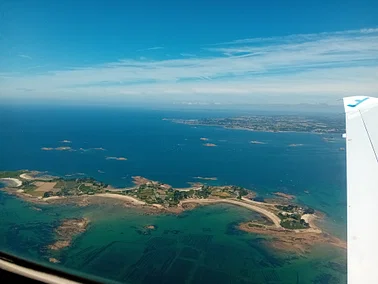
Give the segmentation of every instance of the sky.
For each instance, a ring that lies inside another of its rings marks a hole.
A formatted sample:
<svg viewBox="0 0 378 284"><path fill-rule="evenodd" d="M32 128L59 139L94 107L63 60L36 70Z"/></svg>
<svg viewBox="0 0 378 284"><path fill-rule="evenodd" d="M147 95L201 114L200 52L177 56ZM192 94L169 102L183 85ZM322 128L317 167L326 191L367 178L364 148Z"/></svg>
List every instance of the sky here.
<svg viewBox="0 0 378 284"><path fill-rule="evenodd" d="M279 104L316 103L338 104L341 97L353 95L378 96L378 0L309 0L305 1L289 0L227 0L182 0L90 1L0 0L0 101L9 101L95 102L126 104L133 102L181 104L214 104L218 105L241 104Z"/></svg>

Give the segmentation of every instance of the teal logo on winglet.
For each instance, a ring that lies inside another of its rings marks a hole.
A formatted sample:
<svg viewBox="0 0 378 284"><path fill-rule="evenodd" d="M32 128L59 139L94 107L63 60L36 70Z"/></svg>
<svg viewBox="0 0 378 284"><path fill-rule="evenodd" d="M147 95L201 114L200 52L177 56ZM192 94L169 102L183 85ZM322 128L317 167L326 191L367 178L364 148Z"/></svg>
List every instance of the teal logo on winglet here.
<svg viewBox="0 0 378 284"><path fill-rule="evenodd" d="M369 99L367 96L366 98L358 100L359 99L355 100L355 104L348 104L347 106L351 107L355 107L367 100Z"/></svg>

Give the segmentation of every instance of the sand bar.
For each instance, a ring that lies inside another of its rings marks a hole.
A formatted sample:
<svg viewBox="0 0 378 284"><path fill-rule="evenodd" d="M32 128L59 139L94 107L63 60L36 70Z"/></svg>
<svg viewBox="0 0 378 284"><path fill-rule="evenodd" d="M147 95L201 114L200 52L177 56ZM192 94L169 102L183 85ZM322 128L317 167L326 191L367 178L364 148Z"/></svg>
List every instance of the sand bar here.
<svg viewBox="0 0 378 284"><path fill-rule="evenodd" d="M255 205L246 203L246 202L236 200L232 199L186 199L181 202L181 204L190 203L208 204L211 203L227 203L232 204L246 208L257 212L267 217L273 222L275 227L280 228L282 228L280 224L281 221L279 217L265 209Z"/></svg>

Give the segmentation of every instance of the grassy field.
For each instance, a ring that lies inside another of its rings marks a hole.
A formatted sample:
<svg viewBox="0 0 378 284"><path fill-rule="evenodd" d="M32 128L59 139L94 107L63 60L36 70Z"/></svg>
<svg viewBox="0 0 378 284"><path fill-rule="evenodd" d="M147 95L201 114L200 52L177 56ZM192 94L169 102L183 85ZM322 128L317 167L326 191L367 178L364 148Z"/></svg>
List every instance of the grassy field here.
<svg viewBox="0 0 378 284"><path fill-rule="evenodd" d="M216 196L222 198L228 198L233 196L229 193L227 192L226 192L214 192L210 195Z"/></svg>
<svg viewBox="0 0 378 284"><path fill-rule="evenodd" d="M25 171L3 171L1 172L0 173L0 178L19 178L19 175L23 173Z"/></svg>
<svg viewBox="0 0 378 284"><path fill-rule="evenodd" d="M25 193L29 194L35 197L42 197L44 193L44 192L32 190L28 190L30 191L25 191Z"/></svg>

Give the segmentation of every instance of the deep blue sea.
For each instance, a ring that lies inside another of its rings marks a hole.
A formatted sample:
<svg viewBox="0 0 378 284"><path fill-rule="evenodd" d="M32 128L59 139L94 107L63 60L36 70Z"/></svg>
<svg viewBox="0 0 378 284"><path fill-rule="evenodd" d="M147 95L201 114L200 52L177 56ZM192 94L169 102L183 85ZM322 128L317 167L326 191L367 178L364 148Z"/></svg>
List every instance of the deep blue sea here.
<svg viewBox="0 0 378 284"><path fill-rule="evenodd" d="M299 202L313 207L325 213L327 218L320 225L330 233L346 239L346 197L345 152L339 149L346 146L341 134L328 136L304 133L269 133L177 124L162 119L174 118L224 117L238 115L238 112L197 110L185 111L100 107L14 106L0 106L0 170L13 170L24 169L44 171L60 176L84 174L115 186L130 186L132 176L139 175L180 187L187 186L187 182L197 181L194 177L218 177L217 184L233 184L252 189L262 197L269 197L272 192L279 191L296 195ZM39 238L38 228L43 225L53 238L53 229L57 221L68 216L89 216L92 222L89 230L75 240L73 246L62 252L60 266L124 282L135 283L148 283L149 277L168 277L165 283L207 283L215 279L229 279L229 283L323 283L328 279L345 283L346 274L327 270L327 263L335 259L345 264L345 253L335 249L317 248L310 256L297 258L269 250L259 245L259 236L234 232L230 229L236 221L251 219L255 215L244 209L221 205L197 209L181 217L175 216L144 216L124 208L90 206L86 208L67 207L61 208L47 206L41 211L36 211L22 201L0 192L1 210L0 231L4 237L0 239L0 248L43 261L46 257L44 248L50 239L43 241ZM157 223L159 229L151 236L141 236L134 232L140 224ZM155 269L155 274L148 274L138 260L153 266L162 261L172 261L169 267ZM171 256L160 260L158 254L146 257L145 249L158 247L159 253ZM69 145L74 151L42 151L42 147L54 148ZM23 233L35 236L25 237L13 228L16 224L24 226ZM34 250L22 253L17 247L29 247L35 240ZM207 138L218 147L205 147L201 137ZM105 157L126 157L127 161L113 160ZM176 228L181 234L170 235L171 228ZM327 142L322 138L332 136L336 139L332 142ZM240 258L243 254L243 268L238 269ZM251 144L252 139L266 144ZM289 147L290 144L304 144L297 147ZM103 263L113 259L109 267ZM245 111L241 115L257 113ZM187 242L199 244L195 248ZM93 260L87 266L89 255ZM61 143L66 139L73 143ZM248 275L248 270L257 272ZM185 236L195 240L189 242Z"/></svg>

